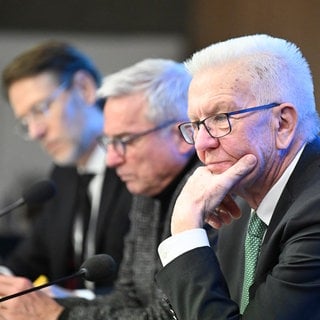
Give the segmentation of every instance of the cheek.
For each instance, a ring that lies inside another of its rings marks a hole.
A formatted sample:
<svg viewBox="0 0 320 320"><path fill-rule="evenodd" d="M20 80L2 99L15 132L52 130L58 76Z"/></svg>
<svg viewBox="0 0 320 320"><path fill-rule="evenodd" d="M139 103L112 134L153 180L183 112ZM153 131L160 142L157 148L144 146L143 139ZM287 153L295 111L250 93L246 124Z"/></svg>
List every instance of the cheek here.
<svg viewBox="0 0 320 320"><path fill-rule="evenodd" d="M159 173L159 171L163 171L163 163L167 161L162 157L160 146L156 144L152 144L150 145L146 145L136 149L132 154L130 159L133 166L137 175L144 180L148 180L150 182L156 179L156 177Z"/></svg>
<svg viewBox="0 0 320 320"><path fill-rule="evenodd" d="M257 133L255 133L251 130L246 132L242 131L238 134L226 136L225 138L220 139L220 143L219 150L215 150L215 156L225 160L230 160L231 163L235 162L245 155L248 154L253 154L259 158L260 158L262 152L265 147L265 143L260 143L264 139ZM204 153L199 155L200 160L205 157Z"/></svg>
<svg viewBox="0 0 320 320"><path fill-rule="evenodd" d="M257 148L264 147L265 144L269 144L270 138L270 127L266 124L266 120L264 119L259 120L259 118L253 121L239 122L239 126L234 130L234 135L231 134L230 136L233 140L233 145L237 148L241 150L247 151L253 151Z"/></svg>
<svg viewBox="0 0 320 320"><path fill-rule="evenodd" d="M58 115L60 118L64 126L67 126L73 129L74 131L77 126L82 127L86 117L86 107L85 107L83 102L79 101L77 101L77 98L72 95L64 102L66 103L62 104L61 103L60 109L57 110Z"/></svg>
<svg viewBox="0 0 320 320"><path fill-rule="evenodd" d="M266 126L259 126L257 127L251 126L251 129L246 131L246 133L240 136L240 138L233 143L238 146L235 150L238 150L238 154L236 153L234 154L238 159L244 155L249 153L254 154L257 158L261 165L265 162L266 159L272 156L274 149L274 144L273 137L270 133L270 127Z"/></svg>
<svg viewBox="0 0 320 320"><path fill-rule="evenodd" d="M148 176L154 171L155 171L157 167L160 160L158 154L155 150L151 150L147 149L149 150L140 150L139 154L136 154L134 159L136 166L137 169L141 175Z"/></svg>
<svg viewBox="0 0 320 320"><path fill-rule="evenodd" d="M60 117L60 124L61 128L63 131L65 136L71 137L75 140L78 136L78 139L84 138L80 136L83 135L84 127L86 121L84 116L82 112L78 112L68 109L64 111L66 112L61 112Z"/></svg>
<svg viewBox="0 0 320 320"><path fill-rule="evenodd" d="M126 148L125 162L124 162L123 166L125 166L130 173L140 177L146 169L146 161L148 164L148 158L142 149L138 148L135 147L137 146L132 145L128 145Z"/></svg>
<svg viewBox="0 0 320 320"><path fill-rule="evenodd" d="M202 163L205 163L205 152L201 150L196 149L196 153L199 159Z"/></svg>

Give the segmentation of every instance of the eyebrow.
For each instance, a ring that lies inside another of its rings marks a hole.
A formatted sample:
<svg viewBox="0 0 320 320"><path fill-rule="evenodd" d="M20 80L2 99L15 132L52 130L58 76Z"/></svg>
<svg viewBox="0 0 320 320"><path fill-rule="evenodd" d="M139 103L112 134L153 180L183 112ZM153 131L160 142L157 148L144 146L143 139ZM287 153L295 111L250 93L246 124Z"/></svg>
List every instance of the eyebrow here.
<svg viewBox="0 0 320 320"><path fill-rule="evenodd" d="M237 111L232 108L236 108L236 104L232 102L219 102L214 106L209 106L209 108L211 111L212 112L208 112L206 111L204 116L202 117L204 118L219 114L232 112L233 111ZM188 116L191 122L198 121L200 120L199 117L195 117L190 113ZM215 109L214 111L211 109Z"/></svg>

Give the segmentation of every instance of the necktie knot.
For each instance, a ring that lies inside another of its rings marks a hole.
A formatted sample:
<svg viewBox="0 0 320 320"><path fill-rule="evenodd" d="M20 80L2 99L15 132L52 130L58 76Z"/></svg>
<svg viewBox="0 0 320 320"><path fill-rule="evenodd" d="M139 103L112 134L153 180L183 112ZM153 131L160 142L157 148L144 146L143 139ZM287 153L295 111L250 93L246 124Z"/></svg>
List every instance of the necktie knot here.
<svg viewBox="0 0 320 320"><path fill-rule="evenodd" d="M249 235L254 236L260 239L262 239L263 236L267 226L266 225L258 216L256 213L253 213L253 214L250 220L248 228L248 234L251 234Z"/></svg>

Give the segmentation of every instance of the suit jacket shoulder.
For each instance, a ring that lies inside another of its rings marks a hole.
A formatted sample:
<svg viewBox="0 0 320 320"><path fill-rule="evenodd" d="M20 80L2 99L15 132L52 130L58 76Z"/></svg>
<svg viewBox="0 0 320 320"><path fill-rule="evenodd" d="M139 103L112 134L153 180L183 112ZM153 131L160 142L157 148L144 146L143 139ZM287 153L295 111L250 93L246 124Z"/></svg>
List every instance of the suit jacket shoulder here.
<svg viewBox="0 0 320 320"><path fill-rule="evenodd" d="M259 320L282 319L315 319L320 318L320 258L320 217L319 213L320 203L320 148L319 137L312 142L307 144L277 204L264 239L258 261L254 283L250 289L250 302L241 319ZM219 246L218 257L210 247L194 249L179 257L161 270L157 277L157 282L166 293L177 314L179 319L189 320L200 319L240 319L239 309L240 295L235 293L241 288L242 279L241 274L243 267L243 251L238 243L243 243L246 221L240 220L232 223L231 228L225 228L219 231Z"/></svg>

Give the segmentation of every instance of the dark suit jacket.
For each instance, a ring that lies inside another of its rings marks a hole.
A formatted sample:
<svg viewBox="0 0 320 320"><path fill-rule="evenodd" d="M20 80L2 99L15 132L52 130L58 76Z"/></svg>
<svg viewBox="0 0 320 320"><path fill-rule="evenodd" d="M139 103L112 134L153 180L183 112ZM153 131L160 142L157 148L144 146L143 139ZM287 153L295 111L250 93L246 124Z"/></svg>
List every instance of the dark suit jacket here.
<svg viewBox="0 0 320 320"><path fill-rule="evenodd" d="M51 178L57 186L57 192L55 197L46 204L43 211L38 216L28 237L20 243L14 251L8 258L5 263L15 274L27 277L33 280L41 274L45 274L51 281L78 271L78 266L74 267L70 266L72 228L74 217L74 211L76 198L78 175L75 167L61 167L55 166L52 171ZM98 220L98 226L96 234L96 253L106 253L112 256L119 265L122 258L123 244L123 239L129 228L129 220L128 215L131 205L131 196L125 186L117 176L113 169L108 168L105 173ZM96 283L97 287L104 285L110 285L111 279L108 281L103 281Z"/></svg>
<svg viewBox="0 0 320 320"><path fill-rule="evenodd" d="M172 210L177 197L190 174L201 164L195 155L181 173L157 197L150 197L139 195L133 196L133 203L130 215L131 227L125 241L124 257L121 264L118 278L115 284L115 288L111 293L90 301L83 299L60 299L59 303L67 307L68 311L58 319L69 320L164 320L170 319L170 308L161 291L155 284L154 279L155 275L161 267L161 263L157 253L157 249L160 242L169 236ZM210 227L208 236L214 246L216 239L216 231Z"/></svg>
<svg viewBox="0 0 320 320"><path fill-rule="evenodd" d="M320 141L316 139L306 147L279 200L275 209L262 245L261 253L258 261L254 283L250 289L250 302L241 319L256 320L271 320L320 319ZM240 319L238 307L240 302L243 274L243 263L244 259L243 246L246 228L245 228L247 216L220 230L217 255L208 247L198 248L190 251L179 257L166 266L157 276L157 282L167 295L179 320L189 320Z"/></svg>

